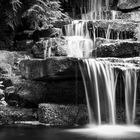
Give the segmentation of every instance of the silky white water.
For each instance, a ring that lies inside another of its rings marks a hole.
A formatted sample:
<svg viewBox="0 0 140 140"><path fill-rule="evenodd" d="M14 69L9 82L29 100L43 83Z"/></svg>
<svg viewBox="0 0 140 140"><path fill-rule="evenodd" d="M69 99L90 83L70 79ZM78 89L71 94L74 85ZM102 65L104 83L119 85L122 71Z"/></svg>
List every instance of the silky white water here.
<svg viewBox="0 0 140 140"><path fill-rule="evenodd" d="M96 43L96 38L101 36L102 37L108 40L110 39L111 33L111 26L109 22L107 29L103 29L105 33L100 33L101 31L100 31L95 23L97 22L95 21L103 21L101 22L112 20L116 20L118 12L114 11L111 11L109 8L109 0L87 0L86 3L86 5L84 5L80 8L81 10L81 19L76 20L72 21L72 23L68 25L65 25L64 30L65 33L64 33L68 40L68 48L74 47L74 44L78 44L76 45L79 46L81 45L81 41L86 42L83 44L88 44L89 42L93 42L92 43L91 47L89 47L88 47L88 51L91 52L96 49L97 46L95 45ZM80 47L80 49L76 50L81 55L76 55L70 52L70 56L77 57L95 57L97 56L92 54L86 55L82 54L82 53L85 48L86 47ZM79 37L81 37L81 39L76 39ZM101 34L103 35L98 35ZM119 35L118 38L119 40ZM69 42L72 41L71 43ZM69 52L67 52L68 53L69 55ZM69 38L71 39L68 39ZM89 49L90 48L90 51Z"/></svg>
<svg viewBox="0 0 140 140"><path fill-rule="evenodd" d="M79 57L79 65L84 84L87 104L89 120L89 125L82 129L70 130L70 131L83 134L89 136L95 136L103 138L118 138L116 137L122 138L133 137L133 133L138 134L138 136L140 132L140 128L135 124L136 114L136 110L137 86L138 80L137 69L130 64L127 66L125 66L125 61L123 64L123 68L120 67L116 68L116 64L110 62L105 59L101 61L94 59L92 54L93 50L97 48L96 43L98 37L103 37L108 43L110 40L110 38L116 39L116 41L126 38L120 31L116 32L116 35L112 37L111 31L114 23L112 24L109 23L110 21L113 22L117 21L118 13L117 11L111 11L109 7L109 0L87 0L87 6L82 5L81 10L81 19L75 20L70 24L65 26L65 35L67 36L69 52L69 56L74 57ZM117 111L119 109L118 104L122 101L118 101L117 96L118 96L116 91L118 83L123 85L121 87L123 92L122 94L124 107L124 111L123 113L125 117L125 121L121 125L119 121L118 123L117 116L118 116ZM106 27L102 33L99 28L98 24L108 22L107 27ZM118 75L121 75L123 81L119 81ZM96 55L93 56L96 57Z"/></svg>
<svg viewBox="0 0 140 140"><path fill-rule="evenodd" d="M112 63L105 61L97 61L91 58L93 55L92 53L95 48L96 50L96 40L99 33L100 35L100 30L96 27L98 23L95 24L96 21L104 22L104 20L116 20L117 16L117 11L110 11L109 6L109 0L87 0L87 7L81 7L81 14L82 20L75 20L69 25L65 25L65 33L68 44L67 52L69 57L76 57L81 58L79 64L82 76L84 83L87 103L89 116L89 124L93 125L101 125L105 124L112 125L117 125L117 115L116 110L118 109L116 103L116 88L118 80L118 71L114 67ZM137 70L130 67L123 69L121 74L123 78L124 92L123 94L124 98L125 110L125 120L127 125L135 125L136 109L137 83ZM102 34L108 43L110 41L111 35L112 24L108 24L108 27L104 30L104 34ZM122 35L118 31L116 35L117 40L123 39ZM109 11L111 13L111 17L107 16ZM96 54L93 56L96 57Z"/></svg>
<svg viewBox="0 0 140 140"><path fill-rule="evenodd" d="M132 68L132 64L125 64L125 60L123 66L118 66L117 67L118 63L114 63L107 61L107 59L98 60L92 59L80 59L79 61L79 65L81 72L84 84L86 96L88 112L89 116L89 126L88 124L85 128L79 129L69 130L69 132L76 133L89 137L106 139L115 138L113 139L120 138L139 138L140 134L140 127L135 124L136 112L136 106L137 88L138 78L137 72L137 68L133 67ZM125 116L126 120L122 124L117 122L117 115L116 94L117 83L120 83L119 82L123 82L124 88L123 86L124 90L123 96L125 97L124 101L125 107ZM122 74L123 80L119 81L118 74ZM118 72L118 68L120 69Z"/></svg>
<svg viewBox="0 0 140 140"><path fill-rule="evenodd" d="M89 116L89 124L93 124L100 125L105 124L116 125L117 116L116 113L117 108L116 107L116 86L117 82L121 82L122 81L118 81L118 75L119 73L114 64L107 61L98 61L94 59L80 59L79 64L84 83L87 101ZM137 86L137 69L133 68L131 68L131 64L130 63L130 67L124 68L120 71L123 77L124 90L125 92L123 93L125 98L124 103L125 101L125 108L126 124L129 125L134 125L135 121L136 111L136 106Z"/></svg>
<svg viewBox="0 0 140 140"><path fill-rule="evenodd" d="M137 86L137 79L138 81L137 77L138 77L136 70L131 68L132 69L126 69L124 72L124 76L125 92L125 102L126 118L126 123L129 125L133 125L135 121L136 111L136 102Z"/></svg>
<svg viewBox="0 0 140 140"><path fill-rule="evenodd" d="M99 62L93 59L83 59L85 60L81 60L79 64L83 79L86 93L87 101L88 105L89 115L90 124L96 124L100 125L106 122L109 124L116 124L115 111L115 93L117 77L117 74L108 62Z"/></svg>

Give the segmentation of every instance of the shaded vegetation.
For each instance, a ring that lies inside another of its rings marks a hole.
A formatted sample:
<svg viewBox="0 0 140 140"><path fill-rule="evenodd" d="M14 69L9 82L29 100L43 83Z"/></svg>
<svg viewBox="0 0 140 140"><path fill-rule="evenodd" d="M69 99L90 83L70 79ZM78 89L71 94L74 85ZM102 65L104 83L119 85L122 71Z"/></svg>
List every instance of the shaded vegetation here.
<svg viewBox="0 0 140 140"><path fill-rule="evenodd" d="M33 29L33 30L41 28L45 29L51 27L53 22L54 22L57 20L62 20L68 17L64 14L62 12L61 6L59 1L53 0L9 0L1 0L0 3L0 48L8 47L13 45L13 39L16 33L22 30L27 29Z"/></svg>

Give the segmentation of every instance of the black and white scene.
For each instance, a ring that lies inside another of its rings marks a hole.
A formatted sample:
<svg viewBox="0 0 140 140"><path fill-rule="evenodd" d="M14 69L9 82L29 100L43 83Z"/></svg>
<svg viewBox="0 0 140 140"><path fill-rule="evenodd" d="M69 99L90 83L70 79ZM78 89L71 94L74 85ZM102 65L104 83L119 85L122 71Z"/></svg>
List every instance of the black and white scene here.
<svg viewBox="0 0 140 140"><path fill-rule="evenodd" d="M140 0L0 0L0 140L140 140Z"/></svg>

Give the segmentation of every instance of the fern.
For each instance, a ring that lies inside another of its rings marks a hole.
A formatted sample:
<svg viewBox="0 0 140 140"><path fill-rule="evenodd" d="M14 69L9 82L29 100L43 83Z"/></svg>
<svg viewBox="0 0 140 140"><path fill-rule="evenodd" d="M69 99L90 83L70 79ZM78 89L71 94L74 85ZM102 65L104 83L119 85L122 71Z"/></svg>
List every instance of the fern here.
<svg viewBox="0 0 140 140"><path fill-rule="evenodd" d="M39 27L42 28L48 28L48 26L51 26L54 21L63 19L68 17L62 12L62 11L60 3L58 0L0 0L0 46L1 48L1 44L5 44L7 46L12 45L14 36L17 30L17 28L22 22L21 23L22 18L25 18L30 25L32 29L35 29Z"/></svg>
<svg viewBox="0 0 140 140"><path fill-rule="evenodd" d="M35 29L39 27L40 27L40 23L42 24L41 28L47 27L52 25L52 21L53 22L57 20L64 19L62 18L68 17L63 13L62 12L62 8L61 10L60 6L61 8L60 3L59 1L45 0L36 0L35 4L34 2L33 4L26 12L26 14L24 14L24 17L27 17L29 22L31 23L31 27L33 27Z"/></svg>

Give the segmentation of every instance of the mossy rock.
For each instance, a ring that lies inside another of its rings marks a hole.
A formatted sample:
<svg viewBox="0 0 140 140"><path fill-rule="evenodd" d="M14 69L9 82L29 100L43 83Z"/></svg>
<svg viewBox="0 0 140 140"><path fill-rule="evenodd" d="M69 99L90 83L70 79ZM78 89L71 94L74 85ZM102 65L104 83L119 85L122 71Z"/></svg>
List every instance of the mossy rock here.
<svg viewBox="0 0 140 140"><path fill-rule="evenodd" d="M61 104L63 105L55 104L40 104L39 107L38 112L38 116L39 120L41 123L45 123L53 126L73 126L77 124L79 124L83 125L88 123L88 118L87 107L84 105L77 105L79 106L73 105L65 105Z"/></svg>

